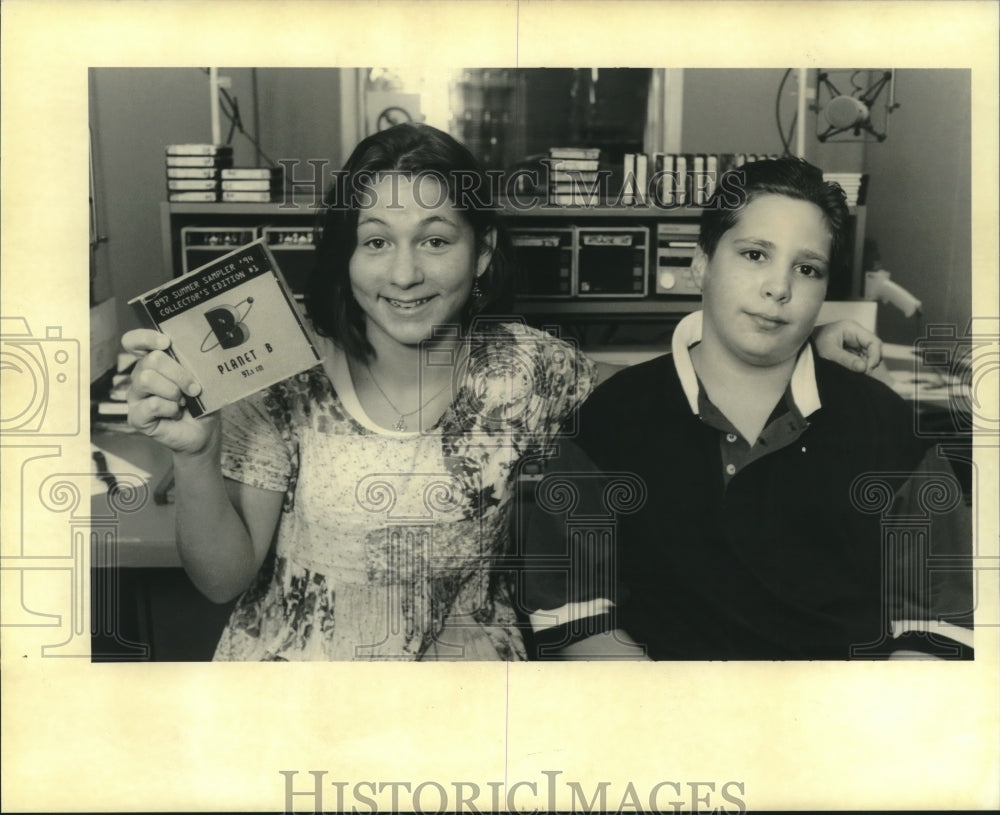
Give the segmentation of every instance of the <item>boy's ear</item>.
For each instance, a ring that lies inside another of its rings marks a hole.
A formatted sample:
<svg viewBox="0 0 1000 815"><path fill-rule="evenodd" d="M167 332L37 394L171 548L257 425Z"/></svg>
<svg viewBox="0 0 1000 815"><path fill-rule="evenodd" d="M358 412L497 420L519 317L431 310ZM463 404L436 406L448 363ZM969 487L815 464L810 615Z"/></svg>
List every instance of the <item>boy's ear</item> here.
<svg viewBox="0 0 1000 815"><path fill-rule="evenodd" d="M480 250L479 257L477 261L476 277L480 277L488 269L493 257L497 241L497 234L495 229L491 229L484 235Z"/></svg>
<svg viewBox="0 0 1000 815"><path fill-rule="evenodd" d="M694 283L699 289L703 289L703 280L708 261L708 257L699 245L695 250L692 260L691 267L691 273Z"/></svg>

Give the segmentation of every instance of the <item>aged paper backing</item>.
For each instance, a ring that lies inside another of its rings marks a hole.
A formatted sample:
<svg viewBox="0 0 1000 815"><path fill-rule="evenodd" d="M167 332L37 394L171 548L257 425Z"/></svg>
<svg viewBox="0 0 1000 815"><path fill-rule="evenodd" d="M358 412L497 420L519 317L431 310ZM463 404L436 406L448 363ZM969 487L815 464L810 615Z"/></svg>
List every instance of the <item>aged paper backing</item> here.
<svg viewBox="0 0 1000 815"><path fill-rule="evenodd" d="M456 781L483 787L477 806L488 808L487 782L534 783L537 797L523 787L515 799L528 807L545 806L546 771L579 783L588 794L607 780L609 806L617 806L630 782L643 800L658 782L687 784L713 782L717 793L726 782L739 782L749 808L988 808L998 806L998 630L996 546L997 446L978 451L979 553L994 557L992 569L980 572L980 620L975 663L348 665L91 664L87 658L43 658L59 628L3 627L3 809L18 810L276 810L284 807L284 770L298 770L296 789L309 787L309 770L326 770L326 782L438 782L453 792ZM417 65L736 67L839 66L972 68L975 314L997 317L997 5L990 3L470 3L367 3L13 2L3 8L3 315L25 317L34 330L55 324L87 350L87 68L100 66ZM3 554L16 554L22 530L36 525L68 538L65 522L19 491L17 469L3 472ZM40 441L56 473L89 473L86 415L78 436ZM35 611L68 617L67 575L35 583ZM4 598L4 622L16 617L16 592ZM324 804L335 807L334 787L326 786ZM30 445L31 439L4 439L4 445Z"/></svg>

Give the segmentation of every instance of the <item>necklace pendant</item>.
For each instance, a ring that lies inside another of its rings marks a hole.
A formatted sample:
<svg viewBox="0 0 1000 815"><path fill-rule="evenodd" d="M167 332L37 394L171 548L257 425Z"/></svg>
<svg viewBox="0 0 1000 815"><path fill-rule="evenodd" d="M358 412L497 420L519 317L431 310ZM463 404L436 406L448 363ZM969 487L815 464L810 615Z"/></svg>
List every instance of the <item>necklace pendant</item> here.
<svg viewBox="0 0 1000 815"><path fill-rule="evenodd" d="M401 414L393 426L396 431L402 431L406 430L406 423L404 418Z"/></svg>

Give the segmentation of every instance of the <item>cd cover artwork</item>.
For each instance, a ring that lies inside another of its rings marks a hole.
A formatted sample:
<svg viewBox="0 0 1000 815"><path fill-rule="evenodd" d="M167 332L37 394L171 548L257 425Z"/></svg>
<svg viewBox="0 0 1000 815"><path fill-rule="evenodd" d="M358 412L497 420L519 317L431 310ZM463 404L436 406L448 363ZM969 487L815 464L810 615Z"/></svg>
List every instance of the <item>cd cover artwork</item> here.
<svg viewBox="0 0 1000 815"><path fill-rule="evenodd" d="M188 408L195 417L209 413L319 363L319 356L292 297L263 241L259 239L129 301L145 324L171 337L170 353L197 378L203 389L197 398L188 398Z"/></svg>

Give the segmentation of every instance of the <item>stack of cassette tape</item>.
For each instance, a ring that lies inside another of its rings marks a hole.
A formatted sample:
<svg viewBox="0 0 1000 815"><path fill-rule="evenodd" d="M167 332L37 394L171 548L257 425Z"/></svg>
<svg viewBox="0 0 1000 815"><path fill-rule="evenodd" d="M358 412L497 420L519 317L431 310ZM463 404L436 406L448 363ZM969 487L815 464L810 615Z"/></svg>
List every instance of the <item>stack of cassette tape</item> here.
<svg viewBox="0 0 1000 815"><path fill-rule="evenodd" d="M215 202L219 200L221 188L221 171L233 166L233 149L231 145L204 144L191 143L168 145L166 149L166 168L168 195L168 200L174 202Z"/></svg>
<svg viewBox="0 0 1000 815"><path fill-rule="evenodd" d="M283 194L284 186L283 167L230 167L221 170L221 201L226 202L254 202L263 203L279 200Z"/></svg>
<svg viewBox="0 0 1000 815"><path fill-rule="evenodd" d="M548 204L564 206L596 206L599 202L598 172L600 165L600 149L585 147L553 147L549 149L548 164Z"/></svg>

